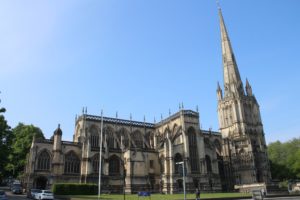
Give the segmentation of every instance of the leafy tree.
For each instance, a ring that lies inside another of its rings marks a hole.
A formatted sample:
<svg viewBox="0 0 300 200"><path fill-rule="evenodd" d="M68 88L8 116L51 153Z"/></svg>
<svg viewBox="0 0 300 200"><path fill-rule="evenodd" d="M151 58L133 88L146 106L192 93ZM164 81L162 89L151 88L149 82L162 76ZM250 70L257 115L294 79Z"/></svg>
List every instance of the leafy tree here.
<svg viewBox="0 0 300 200"><path fill-rule="evenodd" d="M294 139L284 143L279 142L279 141L272 143L269 144L268 149L269 158L270 160L272 177L275 179L284 180L291 179L300 178L300 138L296 138Z"/></svg>
<svg viewBox="0 0 300 200"><path fill-rule="evenodd" d="M6 120L4 116L6 109L2 107L0 109L0 184L1 184L3 179L7 174L5 170L5 166L8 161L8 156L7 156L10 151L10 148L12 140L12 134L10 126L8 125ZM1 99L0 101L1 103Z"/></svg>
<svg viewBox="0 0 300 200"><path fill-rule="evenodd" d="M17 176L21 174L24 170L27 161L26 157L29 152L34 135L37 138L44 138L44 136L40 128L36 127L33 125L24 125L23 123L19 123L12 131L13 133L13 137L12 150L9 156L10 163L7 165L7 169L13 172L13 176Z"/></svg>

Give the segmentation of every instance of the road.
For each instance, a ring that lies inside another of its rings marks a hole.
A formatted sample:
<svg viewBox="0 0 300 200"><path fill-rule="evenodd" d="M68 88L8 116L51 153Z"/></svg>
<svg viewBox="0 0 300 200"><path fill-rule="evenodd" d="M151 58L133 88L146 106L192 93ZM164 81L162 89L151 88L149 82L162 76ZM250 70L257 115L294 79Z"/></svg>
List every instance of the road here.
<svg viewBox="0 0 300 200"><path fill-rule="evenodd" d="M12 192L10 191L6 191L6 193L8 197L9 200L26 200L24 199L29 200L25 197L27 196L23 194L21 195L12 194Z"/></svg>
<svg viewBox="0 0 300 200"><path fill-rule="evenodd" d="M0 187L0 190L4 190L8 198L8 200L31 200L27 198L26 199L26 194L13 194L9 189L9 187Z"/></svg>
<svg viewBox="0 0 300 200"><path fill-rule="evenodd" d="M13 192L9 191L9 188L8 187L2 188L0 186L0 190L5 190L9 200L28 200L30 199L26 198L26 195L24 194L20 195L14 194L11 193ZM300 196L297 196L293 197L278 197L266 198L263 200L300 200ZM245 200L253 200L250 198L248 199L242 199Z"/></svg>
<svg viewBox="0 0 300 200"><path fill-rule="evenodd" d="M7 192L8 198L10 200L28 200L30 199L26 198L26 195L17 195L10 193L12 192ZM284 197L268 198L263 199L265 200L298 200L300 199L299 195L298 197ZM247 199L248 200L253 200L251 199ZM245 199L243 199L243 200L247 200Z"/></svg>

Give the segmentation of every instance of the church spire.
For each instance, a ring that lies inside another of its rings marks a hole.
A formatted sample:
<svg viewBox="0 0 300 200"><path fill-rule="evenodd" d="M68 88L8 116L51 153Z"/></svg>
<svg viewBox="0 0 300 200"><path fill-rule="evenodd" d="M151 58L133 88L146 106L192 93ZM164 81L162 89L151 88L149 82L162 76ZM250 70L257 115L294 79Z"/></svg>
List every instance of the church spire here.
<svg viewBox="0 0 300 200"><path fill-rule="evenodd" d="M221 9L219 6L220 27L221 33L222 51L224 80L224 91L225 97L233 95L238 95L236 96L244 95L244 91L243 87L238 68L236 62L227 30L224 21Z"/></svg>

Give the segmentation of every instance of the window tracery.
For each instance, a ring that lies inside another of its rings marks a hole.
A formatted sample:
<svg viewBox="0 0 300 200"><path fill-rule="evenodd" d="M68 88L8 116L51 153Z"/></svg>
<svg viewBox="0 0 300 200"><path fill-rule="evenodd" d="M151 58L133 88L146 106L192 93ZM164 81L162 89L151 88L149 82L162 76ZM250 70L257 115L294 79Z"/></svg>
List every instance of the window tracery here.
<svg viewBox="0 0 300 200"><path fill-rule="evenodd" d="M120 159L116 156L114 155L110 157L109 160L109 175L111 176L120 175Z"/></svg>
<svg viewBox="0 0 300 200"><path fill-rule="evenodd" d="M212 171L212 167L211 160L210 156L206 155L205 158L207 170L207 173L211 173Z"/></svg>
<svg viewBox="0 0 300 200"><path fill-rule="evenodd" d="M191 171L192 173L196 173L199 172L199 167L198 152L197 143L196 132L194 128L190 127L188 130L188 134L189 150L190 155Z"/></svg>
<svg viewBox="0 0 300 200"><path fill-rule="evenodd" d="M50 157L49 153L45 150L44 151L40 153L38 160L38 162L37 169L40 170L46 171L50 170Z"/></svg>
<svg viewBox="0 0 300 200"><path fill-rule="evenodd" d="M135 131L133 135L133 140L135 144L136 147L139 148L143 148L143 142L142 133L139 131Z"/></svg>
<svg viewBox="0 0 300 200"><path fill-rule="evenodd" d="M94 127L92 127L90 131L91 134L90 139L91 147L99 147L99 135L97 129Z"/></svg>
<svg viewBox="0 0 300 200"><path fill-rule="evenodd" d="M76 174L80 173L80 160L77 156L72 150L70 153L66 154L65 158L64 171L67 174Z"/></svg>

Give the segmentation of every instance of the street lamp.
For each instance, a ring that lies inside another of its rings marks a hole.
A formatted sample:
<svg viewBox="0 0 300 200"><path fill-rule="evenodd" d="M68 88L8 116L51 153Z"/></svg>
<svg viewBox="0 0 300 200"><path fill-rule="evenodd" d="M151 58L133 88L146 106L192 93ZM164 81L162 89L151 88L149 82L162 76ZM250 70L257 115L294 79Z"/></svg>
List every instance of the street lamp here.
<svg viewBox="0 0 300 200"><path fill-rule="evenodd" d="M123 164L123 200L125 200L125 194L126 180L125 181L126 177L125 160L125 157L123 161L122 160Z"/></svg>
<svg viewBox="0 0 300 200"><path fill-rule="evenodd" d="M185 166L184 161L180 161L182 162L177 162L174 164L178 165L182 165L182 170L183 178L183 182L184 196L184 200L186 200L186 190L185 175Z"/></svg>

